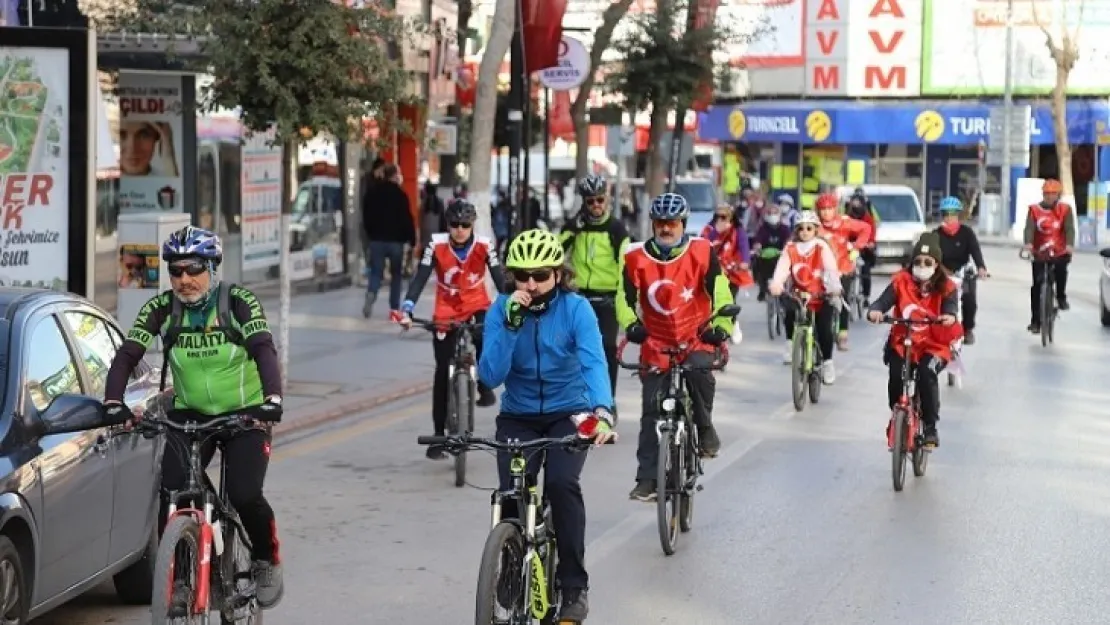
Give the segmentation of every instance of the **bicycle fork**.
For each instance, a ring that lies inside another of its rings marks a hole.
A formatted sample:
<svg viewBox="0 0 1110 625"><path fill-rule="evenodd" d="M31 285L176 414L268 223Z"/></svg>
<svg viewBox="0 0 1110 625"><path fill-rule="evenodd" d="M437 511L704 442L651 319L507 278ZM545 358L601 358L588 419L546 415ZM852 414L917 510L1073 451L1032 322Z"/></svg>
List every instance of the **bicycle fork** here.
<svg viewBox="0 0 1110 625"><path fill-rule="evenodd" d="M524 578L525 586L524 590L529 602L529 612L534 619L543 619L551 608L551 598L548 591L548 579L543 556L535 546L546 543L546 523L537 524L537 516L540 500L535 484L527 484L528 501L524 508L522 533L525 547L522 562L522 570L527 572ZM503 507L501 493L495 492L493 496L491 518L491 527L498 525L502 520ZM510 473L517 479L524 479L527 461L523 458L511 458Z"/></svg>

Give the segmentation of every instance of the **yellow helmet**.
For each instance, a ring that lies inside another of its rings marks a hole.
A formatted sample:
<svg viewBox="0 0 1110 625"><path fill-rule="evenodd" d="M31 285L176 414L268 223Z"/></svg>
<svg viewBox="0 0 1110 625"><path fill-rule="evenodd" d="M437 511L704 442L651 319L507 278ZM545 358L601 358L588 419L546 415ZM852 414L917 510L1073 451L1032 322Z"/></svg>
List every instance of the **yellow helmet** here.
<svg viewBox="0 0 1110 625"><path fill-rule="evenodd" d="M555 234L543 229L533 229L522 232L511 242L507 252L505 264L508 269L520 269L529 270L562 266L565 257L563 248L558 238Z"/></svg>

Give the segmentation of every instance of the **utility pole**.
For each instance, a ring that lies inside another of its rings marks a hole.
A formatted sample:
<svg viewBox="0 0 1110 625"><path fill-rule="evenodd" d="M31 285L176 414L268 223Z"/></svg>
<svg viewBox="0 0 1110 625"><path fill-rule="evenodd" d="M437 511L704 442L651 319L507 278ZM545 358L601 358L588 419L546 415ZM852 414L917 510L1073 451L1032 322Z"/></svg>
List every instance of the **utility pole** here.
<svg viewBox="0 0 1110 625"><path fill-rule="evenodd" d="M1001 174L1001 187L1002 209L1004 213L999 220L999 227L1005 227L1005 231L998 234L1007 235L1013 224L1013 219L1011 215L1011 178L1012 164L1011 155L1013 103L1013 60L1014 52L1013 29L1013 0L1008 0L1006 11L1006 29L1005 42L1006 48L1004 92L1003 96L1004 118L1002 143L1003 147Z"/></svg>
<svg viewBox="0 0 1110 625"><path fill-rule="evenodd" d="M299 152L297 141L286 139L282 144L281 223L279 269L279 338L278 342L281 379L283 392L287 388L290 348L289 344L290 336L289 322L291 302L291 282L290 278L291 266L290 259L292 212L292 199L295 192L297 164Z"/></svg>
<svg viewBox="0 0 1110 625"><path fill-rule="evenodd" d="M518 197L521 178L520 161L523 139L522 135L526 96L525 87L525 69L520 4L519 0L514 0L513 35L510 51L511 79L507 106L509 153L508 187L511 221L510 238L527 227L523 222L522 215L527 197Z"/></svg>

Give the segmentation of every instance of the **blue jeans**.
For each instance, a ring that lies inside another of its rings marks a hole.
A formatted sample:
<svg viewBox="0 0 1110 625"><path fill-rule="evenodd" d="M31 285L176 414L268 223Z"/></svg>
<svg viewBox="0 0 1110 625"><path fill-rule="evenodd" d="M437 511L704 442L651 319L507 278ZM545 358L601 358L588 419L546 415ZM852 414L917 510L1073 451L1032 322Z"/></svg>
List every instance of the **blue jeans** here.
<svg viewBox="0 0 1110 625"><path fill-rule="evenodd" d="M391 310L399 310L401 306L402 276L404 258L404 244L400 242L380 241L370 241L368 253L370 275L369 275L367 292L376 295L380 289L383 278L385 261L389 260L391 281L389 302Z"/></svg>

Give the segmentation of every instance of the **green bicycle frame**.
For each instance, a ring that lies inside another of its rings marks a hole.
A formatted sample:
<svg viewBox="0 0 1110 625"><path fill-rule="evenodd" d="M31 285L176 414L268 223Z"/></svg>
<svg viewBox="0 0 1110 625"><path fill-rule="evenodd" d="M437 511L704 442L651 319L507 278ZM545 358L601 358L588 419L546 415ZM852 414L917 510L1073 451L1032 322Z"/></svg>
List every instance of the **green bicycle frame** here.
<svg viewBox="0 0 1110 625"><path fill-rule="evenodd" d="M813 371L815 364L815 350L814 323L813 312L806 308L801 321L795 325L795 333L802 332L804 344L804 357L803 370L807 375Z"/></svg>
<svg viewBox="0 0 1110 625"><path fill-rule="evenodd" d="M513 493L521 493L525 495L524 510L524 526L523 531L527 545L526 558L530 571L530 588L528 594L532 617L538 620L546 616L551 606L548 594L547 573L542 559L535 546L537 513L542 502L535 479L529 479L526 473L527 460L521 453L510 458L510 473ZM502 502L504 497L500 492L495 492L492 507L491 528L502 521Z"/></svg>

